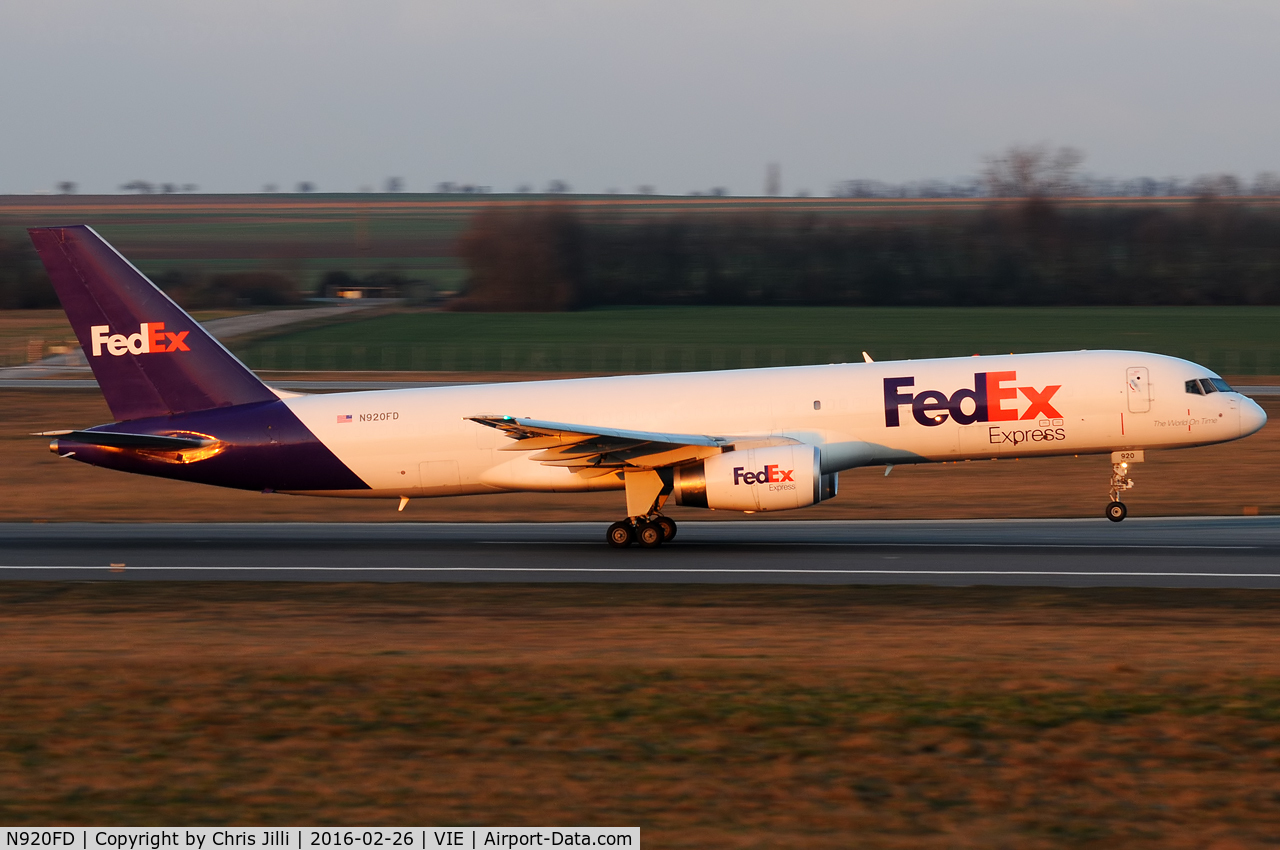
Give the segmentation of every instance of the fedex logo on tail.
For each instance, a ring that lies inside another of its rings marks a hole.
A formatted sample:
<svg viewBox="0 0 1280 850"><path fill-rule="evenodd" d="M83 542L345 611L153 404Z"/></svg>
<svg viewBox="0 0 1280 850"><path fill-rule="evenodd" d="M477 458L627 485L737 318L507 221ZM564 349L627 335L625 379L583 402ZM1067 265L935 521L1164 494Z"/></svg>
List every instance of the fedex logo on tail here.
<svg viewBox="0 0 1280 850"><path fill-rule="evenodd" d="M933 389L915 393L903 390L915 386L915 377L884 378L885 427L898 427L900 423L900 407L910 404L912 416L919 424L929 427L940 425L950 418L963 425L979 422L1049 419L1061 419L1062 415L1050 402L1062 385L1048 385L1041 389L1028 386L1017 386L1016 371L975 373L973 388L960 388L949 395ZM1019 414L1019 395L1024 396L1029 405ZM972 402L971 409L966 410L965 401Z"/></svg>
<svg viewBox="0 0 1280 850"><path fill-rule="evenodd" d="M91 355L97 357L102 355L104 346L109 355L117 356L167 352L191 351L185 341L190 331L166 332L164 322L141 323L139 332L128 335L120 333L112 334L108 325L91 326Z"/></svg>

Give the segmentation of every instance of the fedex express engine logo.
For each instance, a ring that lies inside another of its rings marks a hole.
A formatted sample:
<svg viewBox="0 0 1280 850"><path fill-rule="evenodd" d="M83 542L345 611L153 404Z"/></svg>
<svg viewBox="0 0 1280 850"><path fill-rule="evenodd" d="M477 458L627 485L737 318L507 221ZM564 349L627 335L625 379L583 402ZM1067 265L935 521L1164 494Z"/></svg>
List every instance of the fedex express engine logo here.
<svg viewBox="0 0 1280 850"><path fill-rule="evenodd" d="M139 332L130 335L110 333L110 327L106 325L91 326L91 338L92 356L96 357L101 356L104 345L109 354L113 356L122 356L127 353L132 354L190 351L185 339L191 331L166 332L164 322L141 323Z"/></svg>
<svg viewBox="0 0 1280 850"><path fill-rule="evenodd" d="M916 394L901 391L914 385L915 377L884 378L885 425L897 428L900 424L900 406L910 405L913 418L924 427L935 427L951 419L962 425L984 422L1049 419L1056 425L1062 425L1062 415L1052 404L1052 398L1061 389L1061 385L1049 385L1041 389L1027 386L1003 386L1017 382L1016 371L975 373L973 388L960 388L949 396L936 390L926 390ZM1019 416L1018 403L1019 393L1030 403ZM1048 439L1065 439L1065 434L1045 431L1053 437L1041 436L1037 441ZM999 442L999 429L993 428L993 442ZM965 402L971 402L971 409L967 410ZM1022 439L1035 439L1029 434Z"/></svg>
<svg viewBox="0 0 1280 850"><path fill-rule="evenodd" d="M775 464L767 464L760 472L747 471L742 467L734 467L733 472L733 482L735 486L741 483L750 485L763 484L770 484L770 490L795 490L794 469L784 470Z"/></svg>

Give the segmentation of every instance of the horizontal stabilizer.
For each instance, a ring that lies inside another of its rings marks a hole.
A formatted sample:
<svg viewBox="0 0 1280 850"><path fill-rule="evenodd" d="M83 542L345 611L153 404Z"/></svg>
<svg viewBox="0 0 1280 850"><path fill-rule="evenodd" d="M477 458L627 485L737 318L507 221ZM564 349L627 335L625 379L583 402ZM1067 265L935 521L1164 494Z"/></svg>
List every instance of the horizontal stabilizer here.
<svg viewBox="0 0 1280 850"><path fill-rule="evenodd" d="M67 441L90 445L132 449L186 450L206 447L215 444L215 439L161 435L135 434L107 431L60 430L35 433L31 436L56 437Z"/></svg>

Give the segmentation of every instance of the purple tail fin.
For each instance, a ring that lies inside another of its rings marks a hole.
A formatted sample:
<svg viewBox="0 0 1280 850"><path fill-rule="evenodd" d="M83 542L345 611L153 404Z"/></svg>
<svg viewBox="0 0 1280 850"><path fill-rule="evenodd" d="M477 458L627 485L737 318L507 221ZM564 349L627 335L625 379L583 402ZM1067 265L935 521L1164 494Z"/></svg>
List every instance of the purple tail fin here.
<svg viewBox="0 0 1280 850"><path fill-rule="evenodd" d="M205 330L87 225L30 229L29 232L113 415L120 420L177 414L248 403L276 400L277 396Z"/></svg>

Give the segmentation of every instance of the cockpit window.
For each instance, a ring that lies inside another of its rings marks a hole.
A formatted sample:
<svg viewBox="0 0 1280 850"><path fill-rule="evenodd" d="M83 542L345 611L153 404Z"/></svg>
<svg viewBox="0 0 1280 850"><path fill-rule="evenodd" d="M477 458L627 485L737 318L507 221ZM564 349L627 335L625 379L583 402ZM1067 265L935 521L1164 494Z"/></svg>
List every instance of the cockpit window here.
<svg viewBox="0 0 1280 850"><path fill-rule="evenodd" d="M1221 392L1236 392L1225 381L1219 378L1209 379L1214 387Z"/></svg>
<svg viewBox="0 0 1280 850"><path fill-rule="evenodd" d="M1200 385L1199 381L1195 379L1185 381L1186 392L1192 394L1203 395L1204 392Z"/></svg>
<svg viewBox="0 0 1280 850"><path fill-rule="evenodd" d="M1204 378L1199 381L1206 395L1218 392L1219 391L1210 378Z"/></svg>

